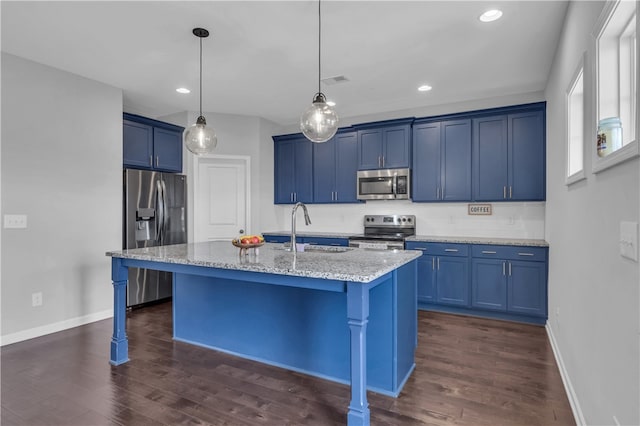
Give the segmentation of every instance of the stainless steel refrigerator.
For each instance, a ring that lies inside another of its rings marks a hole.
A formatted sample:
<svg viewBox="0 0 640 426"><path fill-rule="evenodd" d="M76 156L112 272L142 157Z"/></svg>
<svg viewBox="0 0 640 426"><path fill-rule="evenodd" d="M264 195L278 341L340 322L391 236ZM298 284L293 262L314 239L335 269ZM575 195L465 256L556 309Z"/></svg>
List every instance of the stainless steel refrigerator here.
<svg viewBox="0 0 640 426"><path fill-rule="evenodd" d="M186 175L140 170L124 169L124 211L123 248L128 249L187 243L187 208ZM127 306L131 307L169 298L172 294L172 273L136 268L129 268L127 291Z"/></svg>

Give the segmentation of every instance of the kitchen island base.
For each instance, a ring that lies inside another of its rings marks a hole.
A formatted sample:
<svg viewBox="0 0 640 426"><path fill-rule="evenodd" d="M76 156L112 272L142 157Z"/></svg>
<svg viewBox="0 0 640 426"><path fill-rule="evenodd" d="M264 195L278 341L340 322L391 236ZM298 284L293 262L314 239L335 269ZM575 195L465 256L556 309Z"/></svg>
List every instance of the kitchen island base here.
<svg viewBox="0 0 640 426"><path fill-rule="evenodd" d="M126 285L129 267L174 272L174 339L184 341L351 385L351 398L347 413L347 425L370 425L370 412L367 397L367 389L396 397L415 367L414 354L417 344L417 251L380 252L352 249L336 254L330 246L326 251L296 254L284 251L279 245L266 244L259 257L240 256L225 242L210 242L127 250L107 253L112 259L112 276L114 292L114 316L110 363L116 366L128 361L128 339L126 335Z"/></svg>
<svg viewBox="0 0 640 426"><path fill-rule="evenodd" d="M358 298L369 297L369 312L357 312L355 305L351 311L347 311L347 283L322 281L323 289L304 288L281 285L266 286L262 283L180 274L174 275L174 339L222 351L254 360L344 383L350 383L350 329L366 328L367 382L367 389L390 396L397 396L414 366L416 316L411 307L415 305L415 292L411 285L398 285L396 274L404 275L410 273L409 266L387 276ZM368 285L353 283L353 292Z"/></svg>

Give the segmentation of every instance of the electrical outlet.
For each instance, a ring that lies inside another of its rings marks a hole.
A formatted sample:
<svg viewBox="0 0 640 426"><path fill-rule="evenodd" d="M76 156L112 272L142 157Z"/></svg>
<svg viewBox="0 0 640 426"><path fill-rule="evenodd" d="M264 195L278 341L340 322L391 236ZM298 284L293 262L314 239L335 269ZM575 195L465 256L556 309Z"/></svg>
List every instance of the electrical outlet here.
<svg viewBox="0 0 640 426"><path fill-rule="evenodd" d="M13 228L17 229L22 228L27 228L27 215L20 215L4 214L4 228Z"/></svg>
<svg viewBox="0 0 640 426"><path fill-rule="evenodd" d="M32 293L32 306L34 307L41 306L43 303L42 292Z"/></svg>
<svg viewBox="0 0 640 426"><path fill-rule="evenodd" d="M613 419L614 423L616 426L620 426L620 424L616 416L614 415L613 414Z"/></svg>
<svg viewBox="0 0 640 426"><path fill-rule="evenodd" d="M629 259L636 261L638 261L638 222L620 222L620 235L619 246L620 255Z"/></svg>

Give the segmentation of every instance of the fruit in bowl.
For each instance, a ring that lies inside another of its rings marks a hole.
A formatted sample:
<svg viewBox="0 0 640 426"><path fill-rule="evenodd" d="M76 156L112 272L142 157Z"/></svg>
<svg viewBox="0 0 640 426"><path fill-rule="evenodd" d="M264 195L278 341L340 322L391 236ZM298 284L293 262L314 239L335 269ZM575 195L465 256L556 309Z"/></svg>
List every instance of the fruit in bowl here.
<svg viewBox="0 0 640 426"><path fill-rule="evenodd" d="M264 244L264 238L260 235L244 235L232 240L233 245L240 247L256 247Z"/></svg>

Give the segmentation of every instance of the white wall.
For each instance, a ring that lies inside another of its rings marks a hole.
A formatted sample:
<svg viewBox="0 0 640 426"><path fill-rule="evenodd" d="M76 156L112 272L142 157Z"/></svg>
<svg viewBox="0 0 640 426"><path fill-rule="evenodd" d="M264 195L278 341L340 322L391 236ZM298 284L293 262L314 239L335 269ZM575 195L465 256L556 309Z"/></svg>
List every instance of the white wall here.
<svg viewBox="0 0 640 426"><path fill-rule="evenodd" d="M603 2L571 2L545 94L547 101L547 175L546 238L550 245L549 292L549 314L548 329L555 341L574 407L578 410L578 422L597 425L615 424L614 416L621 425L640 425L640 347L639 343L640 317L639 287L640 279L638 263L621 257L619 253L619 222L639 220L639 162L637 158L597 174L591 172L591 151L594 147L595 137L588 133L585 148L585 170L587 179L568 187L564 184L566 159L565 138L565 91L584 51L589 49L590 34L603 6ZM594 102L590 82L593 76L588 68L585 72L585 97L587 106ZM594 58L587 56L587 63Z"/></svg>
<svg viewBox="0 0 640 426"><path fill-rule="evenodd" d="M122 90L3 53L2 58L2 161L1 176L2 214L27 214L27 229L2 229L1 238L3 247L1 260L2 344L10 343L112 315L111 261L104 252L121 247L122 165ZM43 306L32 307L33 292L43 292Z"/></svg>

